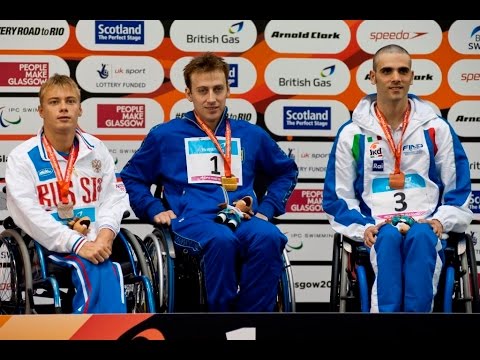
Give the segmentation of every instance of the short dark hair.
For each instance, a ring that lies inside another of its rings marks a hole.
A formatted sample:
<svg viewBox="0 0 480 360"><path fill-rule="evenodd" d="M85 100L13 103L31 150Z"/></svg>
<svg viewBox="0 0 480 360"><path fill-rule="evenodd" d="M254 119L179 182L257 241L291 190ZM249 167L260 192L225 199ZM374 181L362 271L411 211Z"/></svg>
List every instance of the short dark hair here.
<svg viewBox="0 0 480 360"><path fill-rule="evenodd" d="M376 69L379 55L383 54L384 53L402 53L406 54L410 56L410 55L406 49L401 46L394 44L390 44L380 48L374 55L373 58L373 70L375 71Z"/></svg>
<svg viewBox="0 0 480 360"><path fill-rule="evenodd" d="M184 78L187 88L191 90L191 75L195 72L212 72L218 70L222 71L225 75L226 82L228 88L228 80L229 66L222 57L216 55L211 52L207 52L194 58L184 67Z"/></svg>

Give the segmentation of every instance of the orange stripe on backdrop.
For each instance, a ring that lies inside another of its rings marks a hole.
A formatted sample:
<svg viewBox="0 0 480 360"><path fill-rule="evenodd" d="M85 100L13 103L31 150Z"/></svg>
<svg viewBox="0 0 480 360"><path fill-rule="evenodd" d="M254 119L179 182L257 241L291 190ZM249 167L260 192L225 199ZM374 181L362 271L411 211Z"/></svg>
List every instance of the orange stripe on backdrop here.
<svg viewBox="0 0 480 360"><path fill-rule="evenodd" d="M0 315L0 340L112 340L117 339L128 330L150 318L153 314L72 314L54 314L50 315ZM159 330L153 329L145 329L136 335L153 340L163 340L164 336Z"/></svg>
<svg viewBox="0 0 480 360"><path fill-rule="evenodd" d="M5 316L0 316L0 328L9 320L11 316L9 315L3 315Z"/></svg>
<svg viewBox="0 0 480 360"><path fill-rule="evenodd" d="M452 50L448 37L448 31L444 31L442 34L442 42L439 48L433 54L419 55L412 55L412 58L424 58L432 60L440 67L442 74L442 81L440 87L431 95L422 95L422 99L430 101L436 104L441 109L449 109L456 103L461 100L466 100L465 96L455 93L451 88L448 82L448 73L451 66L459 60L468 58L468 56L460 54ZM472 98L472 100L478 99L478 95Z"/></svg>
<svg viewBox="0 0 480 360"><path fill-rule="evenodd" d="M71 336L70 340L113 340L117 339L127 331L133 327L150 318L154 314L95 314L90 318ZM163 339L163 335L160 332L156 333L156 339ZM152 335L151 333L144 333L145 337Z"/></svg>
<svg viewBox="0 0 480 360"><path fill-rule="evenodd" d="M0 339L3 340L67 340L71 338L83 324L87 322L92 315L68 315L56 314L54 315L24 315L0 316Z"/></svg>
<svg viewBox="0 0 480 360"><path fill-rule="evenodd" d="M0 140L19 140L17 141L26 140L31 138L37 135L35 134L3 134L5 135L0 135Z"/></svg>
<svg viewBox="0 0 480 360"><path fill-rule="evenodd" d="M135 141L139 140L142 141L145 137L147 135L115 135L97 134L93 134L93 135L102 140L118 140Z"/></svg>
<svg viewBox="0 0 480 360"><path fill-rule="evenodd" d="M364 61L370 59L372 55L364 52L359 46L356 36L358 28L364 20L343 20L351 30L351 41L345 50L337 54L302 54L278 53L272 50L267 44L262 33L258 34L257 40L253 47L241 54L236 53L220 52L221 56L241 56L251 61L255 66L257 73L257 79L253 88L245 94L232 94L231 98L242 98L249 101L261 115L272 101L280 99L335 99L345 104L351 112L364 94L358 86L355 79L358 68ZM341 94L327 96L321 95L279 95L274 93L266 86L264 76L265 70L270 62L280 57L291 58L335 58L344 62L350 70L351 80L350 86ZM170 38L165 37L159 47L150 51L132 53L113 51L91 51L80 45L75 34L76 26L69 25L70 35L65 45L59 49L53 50L2 50L2 54L55 55L69 61L79 61L88 56L95 55L115 55L130 56L139 55L152 56L160 61L165 71L165 79L163 85L155 92L148 94L128 94L121 97L147 97L155 100L163 107L165 120L170 120L170 112L175 103L185 98L184 93L175 89L170 82L170 71L174 62L185 56L195 56L200 52L185 52L178 49L174 46ZM442 72L442 85L431 95L422 96L422 98L433 102L441 109L447 109L457 102L466 98L454 92L448 84L448 70L455 61L470 57L458 53L451 48L448 38L448 29L442 33L443 38L440 47L431 54L413 54L412 58L433 60L439 66ZM20 140L28 138L21 135L13 137L4 134L0 139L11 140ZM139 140L138 136L134 138L115 137L110 140ZM474 96L467 99L476 100L479 96Z"/></svg>
<svg viewBox="0 0 480 360"><path fill-rule="evenodd" d="M357 65L371 56L360 50L356 40L353 35L350 44L341 54L279 54L271 50L264 39L263 34L260 34L256 43L252 48L244 52L241 56L251 61L255 66L257 73L257 78L255 86L248 92L244 94L232 94L230 98L241 98L246 100L253 104L259 113L264 113L266 107L274 100L284 98L296 98L296 96L282 96L274 93L266 86L264 77L263 75L268 64L279 57L296 58L337 58L345 62L349 65L349 60L353 60ZM165 112L165 122L170 119L169 113L174 104L185 97L184 93L177 90L168 82L170 77L170 71L173 64L179 58L185 56L194 56L198 53L185 53L177 49L169 38L165 38L160 47L153 51L154 57L160 60L164 68L165 74L165 82L157 92L149 95L161 105ZM340 95L341 99L337 99L344 102L350 107L347 100L352 98L352 108L362 95L361 91L357 87L357 91L353 97L346 92ZM352 34L355 34L361 20L346 20L347 25L351 28ZM233 57L240 55L236 53L218 53L226 57L232 56ZM125 97L144 97L146 94L130 94ZM327 96L321 96L315 95L314 98L330 98ZM302 99L310 97L308 96L297 96Z"/></svg>
<svg viewBox="0 0 480 360"><path fill-rule="evenodd" d="M351 111L363 94L357 86L352 86L342 94L333 96L311 95L278 95L271 91L267 86L263 75L268 64L278 58L335 58L345 62L348 67L357 66L372 56L360 49L355 36L358 27L363 20L345 20L345 22L350 28L352 34L350 43L345 50L337 54L278 54L269 47L264 39L263 34L252 48L246 51L242 56L250 60L255 66L257 73L257 80L255 85L252 90L245 94L231 95L232 98L239 97L251 102L259 113L264 113L266 108L272 101L280 99L306 99L310 98L317 99L329 99L333 98L346 104ZM354 95L351 91L355 91Z"/></svg>
<svg viewBox="0 0 480 360"><path fill-rule="evenodd" d="M123 140L136 141L140 140L140 141L144 139L146 135L123 135L119 134L115 135L97 134L91 134L102 140ZM8 141L17 140L19 141L29 139L37 135L28 134L30 135L25 134L21 134L15 135L11 134L7 134L5 135L0 135L0 142L1 140Z"/></svg>

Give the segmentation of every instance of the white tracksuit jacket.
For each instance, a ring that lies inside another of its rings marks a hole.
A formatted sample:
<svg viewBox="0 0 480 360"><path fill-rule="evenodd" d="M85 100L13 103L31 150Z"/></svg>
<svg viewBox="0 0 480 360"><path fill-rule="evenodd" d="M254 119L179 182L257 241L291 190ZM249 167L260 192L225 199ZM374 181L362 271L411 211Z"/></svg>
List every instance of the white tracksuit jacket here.
<svg viewBox="0 0 480 360"><path fill-rule="evenodd" d="M403 138L401 161L401 169L406 175L405 189L398 191L388 188L388 176L394 169L395 161L376 116L373 106L377 94L363 97L353 112L352 119L344 124L339 130L332 148L328 164L324 190L323 207L334 230L358 241L363 241L363 234L367 227L381 222L394 215L406 214L416 219L425 218L435 218L441 222L445 232L464 232L472 219L472 213L468 206L471 190L469 163L461 143L448 122L436 115L430 106L414 95L408 95L411 106L410 120Z"/></svg>
<svg viewBox="0 0 480 360"><path fill-rule="evenodd" d="M12 150L8 157L6 170L7 206L11 216L17 225L38 242L49 250L61 253L76 253L86 241L94 241L100 228L109 228L117 235L124 211L129 210L129 199L120 178L116 173L113 159L104 143L92 135L83 132L77 128L76 134L79 144L79 151L72 176L69 199L74 202L74 216L89 216L92 222L87 237L80 236L77 232L64 225L67 221L58 218L57 205L60 199L56 176L41 139L43 132L43 127L36 136L22 143ZM63 176L68 160L55 152Z"/></svg>

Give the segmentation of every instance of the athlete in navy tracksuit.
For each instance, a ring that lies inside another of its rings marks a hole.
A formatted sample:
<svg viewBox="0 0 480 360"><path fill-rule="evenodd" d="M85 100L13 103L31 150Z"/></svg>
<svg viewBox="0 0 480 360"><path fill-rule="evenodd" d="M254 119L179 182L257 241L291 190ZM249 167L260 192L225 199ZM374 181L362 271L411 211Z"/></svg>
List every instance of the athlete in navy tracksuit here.
<svg viewBox="0 0 480 360"><path fill-rule="evenodd" d="M132 208L138 217L151 222L171 224L176 245L203 255L206 288L209 311L272 311L274 307L278 282L282 269L281 255L288 238L267 220L284 213L286 203L297 182L297 166L262 128L244 121L228 120L225 103L229 93L228 80L228 66L221 58L209 53L193 59L185 68L186 94L188 99L193 102L195 111L188 112L184 116L156 126L149 133L138 150L124 168L121 175L129 195ZM214 222L221 203L234 201L248 195L254 198L253 210L256 215L249 220L244 220L233 232L228 226ZM260 204L254 191L254 179L261 172L268 181L267 192ZM228 171L226 163L230 163L231 173L237 180L235 189L225 190L222 186L222 176L227 176ZM170 209L165 208L160 199L153 197L150 189L152 184L162 188ZM228 147L231 149L231 160L226 156ZM215 141L221 146L222 155L216 146Z"/></svg>
<svg viewBox="0 0 480 360"><path fill-rule="evenodd" d="M334 230L358 241L363 241L370 249L370 259L376 278L372 289L371 312L428 312L432 310L442 265L442 233L455 232L464 232L471 221L472 214L468 207L471 189L469 163L460 141L450 125L443 119L437 116L430 105L408 92L413 76L410 57L406 50L396 45L388 45L378 51L374 58L373 69L370 73L372 83L377 86L377 94L366 95L353 111L352 119L341 127L334 142L327 168L324 192L323 207ZM392 224L384 223L397 215L407 216L417 220L403 236ZM392 174L403 174L405 178L398 186L391 178ZM397 157L389 144L389 137L399 150ZM399 167L396 173L397 158Z"/></svg>

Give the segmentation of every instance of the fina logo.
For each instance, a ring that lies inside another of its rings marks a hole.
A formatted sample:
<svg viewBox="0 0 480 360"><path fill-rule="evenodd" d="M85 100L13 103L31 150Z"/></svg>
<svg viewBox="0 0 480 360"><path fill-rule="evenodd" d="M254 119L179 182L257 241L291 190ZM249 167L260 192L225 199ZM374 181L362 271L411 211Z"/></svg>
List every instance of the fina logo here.
<svg viewBox="0 0 480 360"><path fill-rule="evenodd" d="M412 145L406 144L407 145L403 145L402 150L405 155L409 155L421 153L423 148L423 144L416 144Z"/></svg>
<svg viewBox="0 0 480 360"><path fill-rule="evenodd" d="M143 21L95 21L95 44L122 44L143 45L145 42L145 25Z"/></svg>

